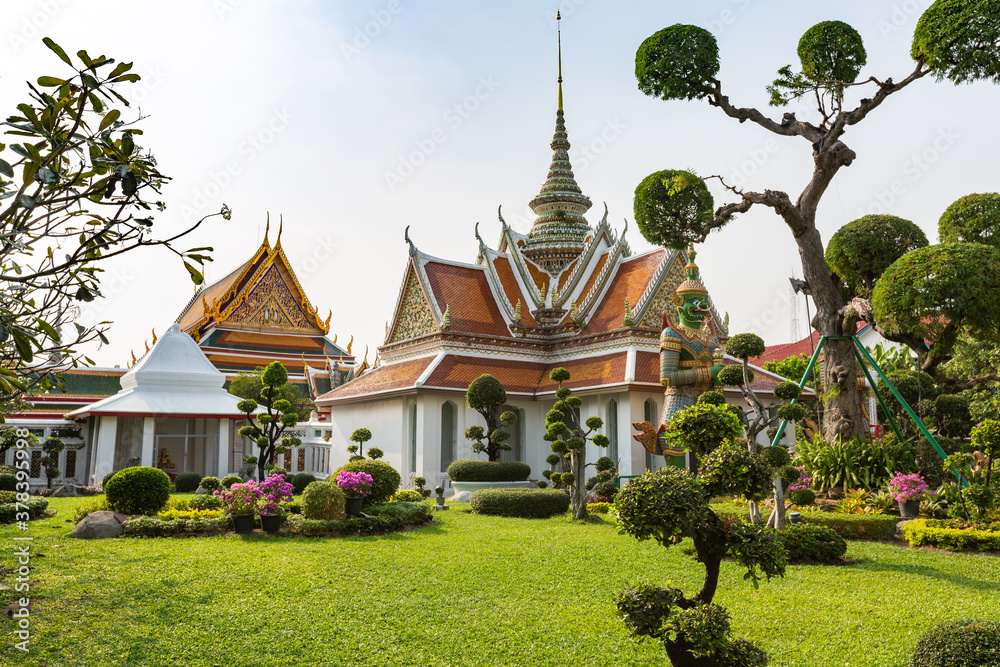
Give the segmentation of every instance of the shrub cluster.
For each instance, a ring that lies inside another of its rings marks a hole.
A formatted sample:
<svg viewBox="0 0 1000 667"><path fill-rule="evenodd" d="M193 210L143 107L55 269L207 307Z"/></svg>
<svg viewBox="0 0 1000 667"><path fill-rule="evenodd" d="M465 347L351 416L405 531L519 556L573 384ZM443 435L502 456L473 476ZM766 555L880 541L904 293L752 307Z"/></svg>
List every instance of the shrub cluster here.
<svg viewBox="0 0 1000 667"><path fill-rule="evenodd" d="M15 503L17 495L16 491L6 490L2 490L0 493L0 503L4 504L9 503Z"/></svg>
<svg viewBox="0 0 1000 667"><path fill-rule="evenodd" d="M189 502L189 508L196 510L217 510L222 508L222 503L220 497L213 494L206 494L193 497Z"/></svg>
<svg viewBox="0 0 1000 667"><path fill-rule="evenodd" d="M791 490L790 495L791 502L799 506L808 506L814 504L816 496L812 489L806 488Z"/></svg>
<svg viewBox="0 0 1000 667"><path fill-rule="evenodd" d="M221 481L222 488L228 489L234 484L242 483L243 479L238 475L226 475Z"/></svg>
<svg viewBox="0 0 1000 667"><path fill-rule="evenodd" d="M286 520L286 525L292 534L307 536L326 535L330 534L341 535L366 535L379 534L399 530L403 525L403 520L397 517L389 516L378 516L358 517L347 520L331 520L309 519L305 518L300 515L290 515Z"/></svg>
<svg viewBox="0 0 1000 667"><path fill-rule="evenodd" d="M471 507L474 513L498 516L529 518L545 518L566 513L569 508L570 498L565 491L550 489L483 489L473 493L470 500Z"/></svg>
<svg viewBox="0 0 1000 667"><path fill-rule="evenodd" d="M0 473L0 491L16 491L16 486L17 482L16 475L12 473Z"/></svg>
<svg viewBox="0 0 1000 667"><path fill-rule="evenodd" d="M366 511L370 516L393 517L400 519L404 525L419 525L429 522L432 516L432 510L425 502L396 502L372 506Z"/></svg>
<svg viewBox="0 0 1000 667"><path fill-rule="evenodd" d="M919 639L908 667L987 667L1000 664L1000 622L977 619L975 620L954 620L943 623L933 628Z"/></svg>
<svg viewBox="0 0 1000 667"><path fill-rule="evenodd" d="M931 546L953 551L1000 551L1000 525L994 523L991 530L950 528L935 524L940 522L930 522L925 519L917 519L904 524L902 528L904 536L911 546Z"/></svg>
<svg viewBox="0 0 1000 667"><path fill-rule="evenodd" d="M196 533L215 534L226 531L232 527L232 520L230 515L224 515L212 517L182 518L167 519L156 516L142 516L132 517L122 524L125 536L164 536L182 533Z"/></svg>
<svg viewBox="0 0 1000 667"><path fill-rule="evenodd" d="M789 524L784 531L777 532L782 542L789 562L802 561L813 561L823 563L829 563L838 562L846 553L847 545L844 539L831 527L806 524Z"/></svg>
<svg viewBox="0 0 1000 667"><path fill-rule="evenodd" d="M587 503L587 509L589 513L602 514L608 514L612 507L613 507L613 503L603 502L597 502L593 503Z"/></svg>
<svg viewBox="0 0 1000 667"><path fill-rule="evenodd" d="M334 482L316 482L309 485L302 494L302 515L305 519L330 520L338 520L343 518L346 501L343 491Z"/></svg>
<svg viewBox="0 0 1000 667"><path fill-rule="evenodd" d="M138 466L127 468L115 474L107 483L105 490L108 505L111 510L129 515L145 514L149 515L157 513L168 501L170 494L170 480L166 473L156 468Z"/></svg>
<svg viewBox="0 0 1000 667"><path fill-rule="evenodd" d="M0 524L7 524L15 521L17 513L27 511L29 515L29 520L33 520L39 518L44 514L48 507L49 501L44 498L33 497L20 504L20 508L17 503L0 503Z"/></svg>
<svg viewBox="0 0 1000 667"><path fill-rule="evenodd" d="M528 464L518 461L501 462L497 461L484 461L473 459L460 459L453 462L447 469L447 474L452 481L465 482L502 482L527 480L531 470Z"/></svg>
<svg viewBox="0 0 1000 667"><path fill-rule="evenodd" d="M364 472L370 475L373 479L371 491L364 501L365 505L374 504L388 501L398 489L401 482L400 474L388 463L377 460L355 460L342 466L332 473L331 478L335 479L337 473L341 471L355 472Z"/></svg>
<svg viewBox="0 0 1000 667"><path fill-rule="evenodd" d="M423 500L423 496L419 491L412 489L404 489L396 492L391 499L392 502L420 502Z"/></svg>
<svg viewBox="0 0 1000 667"><path fill-rule="evenodd" d="M207 491L214 491L222 488L222 484L218 477L212 476L207 476L202 478L201 478L199 486Z"/></svg>
<svg viewBox="0 0 1000 667"><path fill-rule="evenodd" d="M844 514L813 511L800 514L805 524L817 525L830 527L846 540L892 541L895 535L896 525L899 520L897 516L864 514ZM730 503L712 505L712 509L719 517L736 516L749 521L749 510L744 506Z"/></svg>
<svg viewBox="0 0 1000 667"><path fill-rule="evenodd" d="M296 475L289 480L286 476L286 481L290 481L293 487L293 493L296 495L301 495L309 484L316 481L315 476L310 473L303 472Z"/></svg>
<svg viewBox="0 0 1000 667"><path fill-rule="evenodd" d="M202 477L199 473L190 471L180 473L176 476L174 482L177 493L192 493L197 490L201 482Z"/></svg>

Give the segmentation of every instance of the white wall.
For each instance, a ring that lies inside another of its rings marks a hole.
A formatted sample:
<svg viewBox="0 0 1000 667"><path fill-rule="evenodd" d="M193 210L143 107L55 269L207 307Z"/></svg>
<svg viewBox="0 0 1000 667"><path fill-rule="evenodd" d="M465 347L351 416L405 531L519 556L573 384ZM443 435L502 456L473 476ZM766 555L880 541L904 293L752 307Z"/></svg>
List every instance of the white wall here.
<svg viewBox="0 0 1000 667"><path fill-rule="evenodd" d="M376 446L385 452L383 459L403 475L403 471L409 469L403 467L403 444L406 434L403 401L399 396L347 404L332 404L331 411L330 469L331 473L348 461L349 455L346 448L353 444L348 438L357 428L366 427L372 432L372 438L364 447Z"/></svg>

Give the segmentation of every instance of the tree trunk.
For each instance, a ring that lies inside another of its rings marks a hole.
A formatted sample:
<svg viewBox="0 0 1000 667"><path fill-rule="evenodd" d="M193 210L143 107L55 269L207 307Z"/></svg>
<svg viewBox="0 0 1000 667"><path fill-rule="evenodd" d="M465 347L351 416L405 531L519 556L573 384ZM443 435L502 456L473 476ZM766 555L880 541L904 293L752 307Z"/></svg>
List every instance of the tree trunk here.
<svg viewBox="0 0 1000 667"><path fill-rule="evenodd" d="M774 496L775 506L768 520L768 526L777 530L782 530L786 524L785 498L780 471L774 475Z"/></svg>
<svg viewBox="0 0 1000 667"><path fill-rule="evenodd" d="M719 663L714 656L702 657L697 657L690 653L689 649L691 644L680 638L673 641L666 641L664 644L668 657L673 667L718 667Z"/></svg>
<svg viewBox="0 0 1000 667"><path fill-rule="evenodd" d="M572 512L574 520L584 520L588 515L586 504L587 491L585 487L586 483L584 474L586 469L585 458L586 460L586 446L579 449L575 449L570 452L571 471L574 476L574 482L570 485L570 489Z"/></svg>

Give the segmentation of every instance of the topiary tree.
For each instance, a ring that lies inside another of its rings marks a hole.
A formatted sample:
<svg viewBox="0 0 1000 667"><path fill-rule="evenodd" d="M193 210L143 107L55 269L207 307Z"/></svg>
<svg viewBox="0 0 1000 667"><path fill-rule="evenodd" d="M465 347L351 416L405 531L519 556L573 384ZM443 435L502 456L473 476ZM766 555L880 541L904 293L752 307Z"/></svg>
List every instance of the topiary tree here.
<svg viewBox="0 0 1000 667"><path fill-rule="evenodd" d="M754 333L742 333L731 337L725 344L726 353L741 360L741 366L727 366L719 376L720 383L738 388L750 408L745 415L747 445L751 454L758 451L758 436L778 420L801 421L805 416L805 410L800 404L783 403L771 416L752 387L753 375L749 368L749 359L761 356L765 349L764 341ZM791 461L785 446L767 447L767 455L775 470L773 482L775 508L768 520L768 525L780 530L784 527L785 521L784 479L793 474L788 469ZM774 397L781 401L796 401L802 392L796 382L786 381L778 384L773 391ZM752 522L757 524L762 521L757 503L751 501L750 506Z"/></svg>
<svg viewBox="0 0 1000 667"><path fill-rule="evenodd" d="M498 461L501 451L511 451L511 446L506 442L511 435L500 426L515 424L518 416L512 411L501 411L507 400L505 389L496 378L488 374L483 374L470 383L466 395L467 405L478 412L486 421L486 429L479 425L470 426L465 433L466 439L473 440L472 451L476 453L486 453L489 461Z"/></svg>
<svg viewBox="0 0 1000 667"><path fill-rule="evenodd" d="M813 325L827 340L824 369L825 430L828 442L868 433L857 382L857 369L852 340L858 319L877 320L865 301L847 297L827 266L825 248L815 220L820 202L837 173L854 162L858 154L843 142L846 132L881 107L888 98L929 74L956 82L983 80L998 81L1000 69L1000 4L994 1L937 0L924 13L915 32L911 53L916 67L906 76L857 79L867 57L859 33L842 22L826 21L809 28L797 44L801 69L795 72L791 65L781 68L770 89L772 105L783 106L797 99L814 103L821 119L817 122L802 121L791 112L776 121L757 109L733 105L716 76L720 66L716 39L706 30L692 25L675 25L655 33L638 48L635 63L639 89L646 94L668 100L703 100L740 124L747 121L780 137L796 137L807 143L813 166L802 191L797 197L777 189L740 189L715 176L736 200L707 213L715 205L688 175L678 179L674 170L660 171L642 182L636 192L635 218L650 242L679 249L704 240L711 231L729 224L735 216L757 206L769 207L785 222L797 245L805 279L817 307ZM852 108L847 93L852 87L869 88Z"/></svg>
<svg viewBox="0 0 1000 667"><path fill-rule="evenodd" d="M350 455L349 461L359 460L364 458L363 449L364 443L368 441L372 438L372 432L368 429L363 427L355 430L348 439L358 444L349 446L347 449Z"/></svg>
<svg viewBox="0 0 1000 667"><path fill-rule="evenodd" d="M598 447L607 447L611 442L606 435L596 432L603 427L603 421L598 416L591 416L581 425L578 411L582 403L580 398L572 395L571 389L562 386L571 377L569 371L561 366L550 371L550 379L559 384L555 394L557 399L552 409L546 414L544 440L551 443L551 450L559 459L562 471L550 473L549 478L556 488L566 487L569 491L574 520L584 520L588 515L586 504L587 491L598 482L611 481L611 469L602 464L602 468L591 482L585 480L586 468L595 465L586 463L586 446L589 441Z"/></svg>
<svg viewBox="0 0 1000 667"><path fill-rule="evenodd" d="M870 299L877 280L891 264L911 250L928 245L928 241L923 231L913 222L895 216L874 214L865 216L845 225L834 233L827 245L825 256L827 265L834 279L845 284L845 293L849 298L857 294Z"/></svg>
<svg viewBox="0 0 1000 667"><path fill-rule="evenodd" d="M948 206L939 220L938 232L941 243L976 243L988 245L1000 249L1000 193L982 193L963 196Z"/></svg>
<svg viewBox="0 0 1000 667"><path fill-rule="evenodd" d="M60 438L54 437L48 437L42 444L42 449L43 455L40 461L46 477L47 488L51 488L51 484L53 479L59 476L60 472L58 466L59 453L65 449L65 444Z"/></svg>
<svg viewBox="0 0 1000 667"><path fill-rule="evenodd" d="M741 493L760 500L770 492L770 469L765 462L742 446L729 441L702 458L700 476L696 477L687 470L673 467L645 473L632 481L616 496L615 505L621 530L640 540L654 539L668 549L687 537L692 539L697 560L706 567L702 588L694 596L686 597L681 589L646 586L621 592L614 600L630 632L636 637L650 637L663 641L669 659L675 667L766 665L766 653L746 641L730 639L728 613L712 602L718 586L722 559L728 556L747 569L745 577L756 589L761 579L784 575L786 561L783 547L773 532L737 521L723 521L709 508L710 497L722 493Z"/></svg>
<svg viewBox="0 0 1000 667"><path fill-rule="evenodd" d="M302 443L297 436L286 436L285 432L295 427L299 420L297 413L291 412L292 404L282 396L288 380L287 372L280 362L273 361L265 368L261 375L261 384L260 401L250 398L243 399L237 404L238 409L246 415L247 425L241 427L238 432L242 436L252 438L260 450L255 462L257 466L258 478L264 480L268 470L277 468L276 459L278 455L287 453ZM257 412L261 406L263 411Z"/></svg>
<svg viewBox="0 0 1000 667"><path fill-rule="evenodd" d="M388 501L397 491L401 482L401 475L389 464L379 460L361 459L344 464L333 473L330 478L335 479L338 472L345 470L349 472L364 472L370 475L373 479L371 491L364 499L365 505L382 503Z"/></svg>

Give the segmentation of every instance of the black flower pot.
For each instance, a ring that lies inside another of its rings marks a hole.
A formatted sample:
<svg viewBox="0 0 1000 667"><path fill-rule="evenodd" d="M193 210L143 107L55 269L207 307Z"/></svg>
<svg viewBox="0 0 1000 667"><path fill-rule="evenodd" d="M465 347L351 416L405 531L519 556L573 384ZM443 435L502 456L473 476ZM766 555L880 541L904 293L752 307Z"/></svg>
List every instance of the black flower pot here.
<svg viewBox="0 0 1000 667"><path fill-rule="evenodd" d="M252 534L254 526L254 515L234 515L232 518L235 531L238 534Z"/></svg>
<svg viewBox="0 0 1000 667"><path fill-rule="evenodd" d="M345 511L348 517L358 517L361 513L363 498L361 497L347 497Z"/></svg>
<svg viewBox="0 0 1000 667"><path fill-rule="evenodd" d="M261 515L261 526L265 533L273 534L278 532L284 520L284 517L280 515Z"/></svg>
<svg viewBox="0 0 1000 667"><path fill-rule="evenodd" d="M913 519L917 518L919 514L920 500L911 500L903 502L898 502L901 519Z"/></svg>

